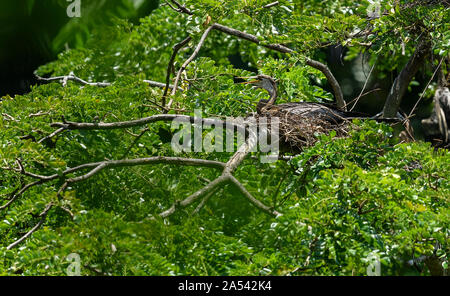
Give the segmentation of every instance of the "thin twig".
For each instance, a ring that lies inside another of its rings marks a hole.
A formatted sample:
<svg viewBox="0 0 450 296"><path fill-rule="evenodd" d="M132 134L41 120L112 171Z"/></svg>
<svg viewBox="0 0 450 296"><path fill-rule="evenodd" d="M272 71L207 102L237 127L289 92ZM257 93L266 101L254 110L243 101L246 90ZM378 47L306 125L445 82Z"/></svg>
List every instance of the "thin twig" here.
<svg viewBox="0 0 450 296"><path fill-rule="evenodd" d="M6 113L2 113L3 116L7 118L7 120L12 121L19 122L19 121L10 115Z"/></svg>
<svg viewBox="0 0 450 296"><path fill-rule="evenodd" d="M184 47L187 43L189 43L192 38L189 36L180 42L174 45L172 54L168 64L167 72L166 77L166 84L164 90L164 92L162 98L162 106L165 107L166 102L166 98L168 93L170 82L170 78L174 62L177 54L180 49Z"/></svg>
<svg viewBox="0 0 450 296"><path fill-rule="evenodd" d="M275 1L275 2L270 3L262 7L264 9L270 8L275 6L279 4L279 1Z"/></svg>
<svg viewBox="0 0 450 296"><path fill-rule="evenodd" d="M30 114L29 113L28 118L43 116L51 114L50 112L45 112L39 111L38 113Z"/></svg>
<svg viewBox="0 0 450 296"><path fill-rule="evenodd" d="M371 90L370 90L355 98L351 100L347 103L347 106L352 103L356 101L356 100L361 98L372 93L373 92L379 91L383 89L379 88L376 88Z"/></svg>
<svg viewBox="0 0 450 296"><path fill-rule="evenodd" d="M84 85L96 86L103 87L109 86L112 84L108 82L89 82L82 79L76 76L72 73L66 76L59 76L46 78L42 77L35 73L35 77L39 80L49 82L58 81L62 81L64 87L66 85L69 80L77 82Z"/></svg>
<svg viewBox="0 0 450 296"><path fill-rule="evenodd" d="M119 129L145 125L151 123L161 121L172 121L176 119L185 122L196 123L194 122L200 121L204 124L218 126L220 125L229 128L242 127L242 124L232 121L225 121L217 119L209 118L197 118L192 116L175 114L159 114L148 117L142 118L135 120L119 122L103 123L94 123L72 122L67 121L60 123L56 122L51 124L52 127L63 128L69 130L102 130Z"/></svg>
<svg viewBox="0 0 450 296"><path fill-rule="evenodd" d="M45 181L41 180L39 180L32 183L27 184L4 205L2 206L0 206L0 210L6 209L7 208L17 199L26 191L32 187L38 185L42 184Z"/></svg>
<svg viewBox="0 0 450 296"><path fill-rule="evenodd" d="M355 107L357 104L359 100L362 96L364 91L371 76L373 70L376 64L374 62L374 64L371 69L366 79L362 89L360 93L356 99L354 104L353 105L350 109L351 112Z"/></svg>
<svg viewBox="0 0 450 296"><path fill-rule="evenodd" d="M192 54L183 64L177 73L177 75L174 82L174 87L172 90L171 94L172 96L176 93L181 75L182 73L186 68L195 58L198 54L201 48L205 41L205 40L209 33L214 27L214 25L213 25L209 27L208 27L203 34L197 46ZM172 97L168 104L167 107L170 108L173 102L173 98Z"/></svg>
<svg viewBox="0 0 450 296"><path fill-rule="evenodd" d="M60 128L56 130L47 136L38 141L38 143L41 143L47 140L48 139L50 139L66 130L64 129L66 128Z"/></svg>
<svg viewBox="0 0 450 296"><path fill-rule="evenodd" d="M218 191L218 189L214 189L216 190L213 190L205 196L196 208L192 213L194 215L200 212L200 210L204 207L206 203L210 198L210 197Z"/></svg>
<svg viewBox="0 0 450 296"><path fill-rule="evenodd" d="M175 202L169 209L159 214L160 217L165 218L166 218L174 213L179 208L183 208L191 204L198 199L204 196L213 190L217 187L223 184L229 180L229 175L221 175L221 176L217 178L210 183L208 184L185 199L184 200Z"/></svg>
<svg viewBox="0 0 450 296"><path fill-rule="evenodd" d="M165 3L172 9L177 12L184 13L189 15L193 15L193 13L188 9L187 8L176 1L174 0L170 0L177 8L172 5L172 4L165 0Z"/></svg>
<svg viewBox="0 0 450 296"><path fill-rule="evenodd" d="M41 218L39 222L29 231L23 236L8 246L7 245L7 250L9 250L13 248L29 237L31 235L40 228L45 221L47 215L50 210L53 206L53 204L51 203L49 204L48 204L44 211L39 215Z"/></svg>
<svg viewBox="0 0 450 296"><path fill-rule="evenodd" d="M271 215L276 216L280 215L281 214L277 211L265 205L261 202L252 196L245 188L234 176L230 175L229 177L230 179L233 183L244 195L254 206L258 208Z"/></svg>
<svg viewBox="0 0 450 296"><path fill-rule="evenodd" d="M132 144L127 148L126 152L122 155L122 159L126 157L131 150L137 143L144 134L148 131L149 131L149 128L146 128L142 130L139 135L136 135L135 139L134 139Z"/></svg>
<svg viewBox="0 0 450 296"><path fill-rule="evenodd" d="M106 87L111 85L111 83L109 82L89 82L82 79L76 76L72 73L66 76L58 76L46 78L42 77L35 73L36 78L39 80L48 82L61 81L64 87L65 86L67 85L67 81L72 81L77 82L83 85L95 86L102 87ZM141 80L145 83L153 87L165 88L166 84L165 83L149 80ZM168 85L168 88L173 88L173 85Z"/></svg>
<svg viewBox="0 0 450 296"><path fill-rule="evenodd" d="M417 107L419 103L425 94L428 87L434 78L438 70L439 70L442 63L444 59L444 57L442 57L432 76L425 87L421 95L413 107L411 111L407 117L408 119L411 118L413 113Z"/></svg>

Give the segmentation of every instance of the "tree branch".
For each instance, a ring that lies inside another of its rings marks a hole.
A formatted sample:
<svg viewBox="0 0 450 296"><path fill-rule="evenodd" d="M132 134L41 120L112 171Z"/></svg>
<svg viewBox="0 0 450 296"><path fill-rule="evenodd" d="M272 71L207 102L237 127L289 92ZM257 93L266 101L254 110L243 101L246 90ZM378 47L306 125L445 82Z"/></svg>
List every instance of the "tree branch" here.
<svg viewBox="0 0 450 296"><path fill-rule="evenodd" d="M314 60L307 58L305 61L307 65L317 69L325 75L333 90L338 107L343 110L346 110L346 105L343 96L342 91L338 82L328 67L324 64ZM213 25L216 30L220 31L257 44L267 48L273 50L283 53L293 53L293 50L283 45L277 44L262 44L258 37L244 32L221 25L217 23Z"/></svg>
<svg viewBox="0 0 450 296"><path fill-rule="evenodd" d="M66 76L60 76L45 78L40 76L35 72L34 74L37 79L43 81L50 82L57 81L61 81L64 87L67 85L67 81L71 80L79 83L83 85L97 86L102 87L110 86L112 84L108 82L89 82L82 79L76 76L72 73Z"/></svg>
<svg viewBox="0 0 450 296"><path fill-rule="evenodd" d="M275 2L270 3L262 7L264 9L270 8L278 5L279 3L279 1L275 1Z"/></svg>
<svg viewBox="0 0 450 296"><path fill-rule="evenodd" d="M178 207L186 207L201 197L206 196L205 198L209 198L209 193L213 194L217 187L225 183L231 182L236 185L249 201L258 208L274 216L279 215L280 213L266 206L261 202L253 197L237 179L232 174L252 149L257 143L257 139L255 134L251 133L246 141L230 159L225 165L222 174L217 178L184 200L175 202L170 208L159 215L161 218L166 218L174 213Z"/></svg>
<svg viewBox="0 0 450 296"><path fill-rule="evenodd" d="M251 34L234 29L217 23L214 23L211 27L215 28L214 29L233 36L252 42L267 48L273 50L283 53L292 53L295 51L283 45L279 44L261 44L261 42L258 37L255 36Z"/></svg>
<svg viewBox="0 0 450 296"><path fill-rule="evenodd" d="M13 248L29 237L32 234L40 228L45 221L47 215L50 210L53 206L53 204L49 203L51 204L48 204L44 211L39 215L41 218L39 222L28 232L23 236L8 246L7 245L7 250L9 250Z"/></svg>
<svg viewBox="0 0 450 296"><path fill-rule="evenodd" d="M307 58L306 60L306 64L321 71L326 77L332 88L335 96L337 106L343 111L347 111L346 104L345 100L343 99L343 95L342 91L338 82L332 73L326 65L317 61L312 60Z"/></svg>
<svg viewBox="0 0 450 296"><path fill-rule="evenodd" d="M25 192L32 187L38 185L42 184L45 181L41 180L39 180L32 183L30 183L26 185L17 193L12 196L12 197L5 205L1 206L0 205L0 210L6 209L7 208L17 199Z"/></svg>
<svg viewBox="0 0 450 296"><path fill-rule="evenodd" d="M406 91L409 84L421 66L424 62L429 53L429 44L423 41L418 45L412 57L410 59L400 73L396 78L391 88L388 96L385 103L382 114L384 118L392 118L396 117L397 112L399 108L402 98Z"/></svg>
<svg viewBox="0 0 450 296"><path fill-rule="evenodd" d="M166 218L174 213L179 208L183 208L189 205L198 199L204 196L213 190L220 185L224 184L225 182L229 181L229 175L221 175L221 176L217 178L210 183L194 193L182 201L176 202L167 210L159 214L160 217L165 218Z"/></svg>
<svg viewBox="0 0 450 296"><path fill-rule="evenodd" d="M208 201L210 197L218 191L218 189L216 189L211 191L201 200L201 201L192 213L193 215L199 213L201 209L205 206L206 202Z"/></svg>
<svg viewBox="0 0 450 296"><path fill-rule="evenodd" d="M29 189L37 185L52 181L78 171L89 168L94 168L86 174L80 176L67 179L61 191L65 189L69 183L73 183L85 180L93 176L102 170L106 168L137 166L155 164L174 164L192 166L199 166L223 169L226 164L218 161L209 160L174 157L168 157L156 156L158 157L140 158L135 159L115 160L105 161L83 164L76 167L67 169L60 174L55 174L48 176L44 176L28 172L23 167L19 160L19 169L2 168L12 170L24 175L38 180L28 184L23 187L4 205L0 206L0 210L7 208L25 192Z"/></svg>
<svg viewBox="0 0 450 296"><path fill-rule="evenodd" d="M162 106L165 107L167 94L168 94L168 90L170 85L170 78L174 62L177 54L179 50L185 46L186 44L190 42L192 38L189 36L180 42L174 45L172 54L169 62L168 65L166 77L166 83L162 99ZM173 90L173 85L172 88Z"/></svg>
<svg viewBox="0 0 450 296"><path fill-rule="evenodd" d="M141 126L147 124L160 121L171 121L177 119L183 120L194 124L196 120L200 120L204 124L217 126L221 125L227 128L243 127L238 123L231 121L224 121L219 119L205 118L196 118L192 116L175 114L159 114L148 117L142 118L135 120L119 122L103 123L91 123L73 122L65 121L61 123L56 122L51 124L52 127L63 128L69 130L101 130L120 129L133 127L137 126Z"/></svg>
<svg viewBox="0 0 450 296"><path fill-rule="evenodd" d="M208 27L202 35L198 44L191 56L185 61L177 73L177 75L174 82L174 88L172 89L171 96L175 95L179 82L182 73L186 68L195 58L198 54L201 48L205 41L205 40L209 33L214 27L214 25ZM167 107L170 108L173 102L173 97L169 102Z"/></svg>
<svg viewBox="0 0 450 296"><path fill-rule="evenodd" d="M76 76L72 73L66 76L58 76L46 78L42 77L35 73L34 74L38 80L49 82L60 81L64 87L67 85L67 81L72 81L85 85L101 87L106 87L111 85L111 83L109 82L89 82L82 79ZM150 80L141 80L144 82L148 84L153 87L165 88L167 84L159 82ZM168 85L168 88L173 88L173 85Z"/></svg>
<svg viewBox="0 0 450 296"><path fill-rule="evenodd" d="M271 215L275 216L280 215L280 213L265 205L261 202L252 196L246 189L234 176L230 175L230 179L234 185L238 188L251 203L256 207Z"/></svg>
<svg viewBox="0 0 450 296"><path fill-rule="evenodd" d="M221 162L217 161L198 159L185 158L175 157L167 157L157 156L159 157L142 158L123 160L117 160L105 161L91 164L94 168L86 174L78 177L67 179L67 183L73 183L85 180L93 176L102 170L108 168L126 167L133 166L139 166L153 164L173 164L193 166L198 166L216 168L224 168L225 164Z"/></svg>
<svg viewBox="0 0 450 296"><path fill-rule="evenodd" d="M65 178L64 182L58 191L57 196L62 199L62 194L70 184L86 180L97 174L104 169L109 168L123 167L163 163L168 164L175 164L216 168L223 169L222 174L217 178L188 197L181 201L177 201L168 209L159 214L160 217L166 218L176 212L177 209L186 207L203 196L206 199L210 198L221 185L230 182L236 186L252 204L266 213L277 216L280 213L272 209L253 197L237 179L232 174L248 154L257 142L257 137L251 130L249 136L245 142L231 158L227 163L210 160L173 157L156 157L120 160L112 160L83 164L76 167L67 169L62 173L49 176L44 176L27 172L19 159L17 161L18 169L6 168L15 171L21 174L38 180L32 183L26 185L3 206L0 209L4 209L10 205L21 195L31 187L60 178ZM30 236L42 226L49 211L54 204L49 204L45 210L40 215L42 218L33 228L22 237L11 244L7 248L8 250L16 246ZM66 175L88 168L92 169L86 174L66 179ZM63 128L75 128L80 124L76 123L64 122ZM205 200L198 207L198 212ZM165 118L172 115L161 115ZM112 128L109 124L106 128ZM93 126L87 126L90 130ZM124 126L121 122L119 126ZM127 122L126 126L130 125Z"/></svg>
<svg viewBox="0 0 450 296"><path fill-rule="evenodd" d="M46 136L40 140L39 139L38 143L42 143L47 140L52 138L57 135L63 132L64 130L65 132L65 128L60 128L58 129L47 136Z"/></svg>
<svg viewBox="0 0 450 296"><path fill-rule="evenodd" d="M177 12L184 13L189 15L193 15L193 13L188 9L187 8L176 1L174 0L170 0L177 8L172 5L172 4L167 1L164 2L172 9Z"/></svg>
<svg viewBox="0 0 450 296"><path fill-rule="evenodd" d="M217 23L214 23L204 32L193 54L185 62L178 72L171 95L175 95L181 74L197 55L203 44L206 38L212 29L255 43L269 49L284 53L294 53L294 50L280 44L262 44L258 37L251 34L240 31ZM346 104L343 98L342 91L338 82L328 67L324 64L308 58L304 61L307 65L317 69L325 75L333 90L337 105L342 110L346 110ZM168 106L170 107L174 99L171 99Z"/></svg>

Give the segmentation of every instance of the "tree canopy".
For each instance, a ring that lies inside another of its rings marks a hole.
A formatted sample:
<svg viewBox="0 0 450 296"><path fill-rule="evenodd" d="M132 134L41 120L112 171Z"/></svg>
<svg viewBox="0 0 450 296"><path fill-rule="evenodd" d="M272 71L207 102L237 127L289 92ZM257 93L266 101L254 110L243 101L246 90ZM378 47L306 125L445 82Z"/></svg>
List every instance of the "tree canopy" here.
<svg viewBox="0 0 450 296"><path fill-rule="evenodd" d="M71 263L67 256L74 253L80 255L82 275L365 275L374 258L379 261L382 275L426 275L448 273L450 221L450 154L447 149L432 147L431 143L414 139L408 119L415 115L415 106L406 114L399 109L402 102L413 99L427 101L430 107L437 89L447 90L450 41L449 1L370 0L366 1L342 0L228 0L160 1L158 8L138 21L126 20L108 12L102 25L86 26L85 41L71 43L55 60L38 68L36 74L41 81L26 94L0 97L0 274L39 275L66 275ZM374 96L381 104L378 118L393 119L400 116L402 121L392 128L388 123L365 119L350 120L343 136L334 130L314 134L315 140L298 151L287 151L274 163L260 162L260 152L249 152L250 141L230 152L195 151L175 153L170 141L179 130L170 124L174 118L194 119L194 109L201 110L204 120L254 116L258 101L268 98L265 91L237 82L255 74L270 75L278 84L278 103L305 102L334 103L342 110L350 110L368 90L365 83L373 76L380 78L393 75L387 96ZM327 64L327 48L345 47L343 60L361 59L367 69L354 69L348 75L358 77L360 85L346 85L337 79ZM346 97L345 87L362 88L358 98ZM422 88L419 98L411 96L410 89L418 84ZM82 2L81 19L91 6ZM405 131L402 138L397 130L404 124ZM445 143L447 130L440 136Z"/></svg>

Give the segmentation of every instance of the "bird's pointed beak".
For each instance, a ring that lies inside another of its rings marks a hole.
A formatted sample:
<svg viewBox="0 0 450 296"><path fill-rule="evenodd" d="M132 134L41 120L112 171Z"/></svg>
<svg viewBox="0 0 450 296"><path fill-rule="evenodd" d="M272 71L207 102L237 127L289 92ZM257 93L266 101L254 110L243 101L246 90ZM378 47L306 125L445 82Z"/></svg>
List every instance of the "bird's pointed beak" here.
<svg viewBox="0 0 450 296"><path fill-rule="evenodd" d="M250 81L238 82L241 84L255 84L259 82L259 78L258 80L257 76L251 76L249 77L235 77L237 78L247 80L248 80ZM251 79L253 79L253 80L249 80Z"/></svg>
<svg viewBox="0 0 450 296"><path fill-rule="evenodd" d="M254 80L250 81L242 82L242 84L255 84L259 82L258 80Z"/></svg>

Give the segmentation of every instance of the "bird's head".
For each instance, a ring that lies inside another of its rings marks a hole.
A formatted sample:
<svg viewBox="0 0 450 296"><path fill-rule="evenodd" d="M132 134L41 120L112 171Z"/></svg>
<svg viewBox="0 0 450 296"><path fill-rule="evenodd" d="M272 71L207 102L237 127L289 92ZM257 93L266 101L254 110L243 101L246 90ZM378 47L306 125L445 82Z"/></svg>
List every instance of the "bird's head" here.
<svg viewBox="0 0 450 296"><path fill-rule="evenodd" d="M242 83L245 84L251 84L255 87L264 89L268 92L270 96L270 100L261 99L259 103L258 102L257 110L262 108L262 107L266 105L270 105L274 104L277 96L277 84L275 80L271 77L267 75L261 74L259 75L247 77L238 77L242 79L249 80Z"/></svg>
<svg viewBox="0 0 450 296"><path fill-rule="evenodd" d="M247 77L238 77L240 78L248 80L248 81L243 82L243 84L251 84L255 87L264 89L268 92L271 97L276 97L277 93L277 84L275 80L271 77L267 75L261 74L259 75Z"/></svg>

